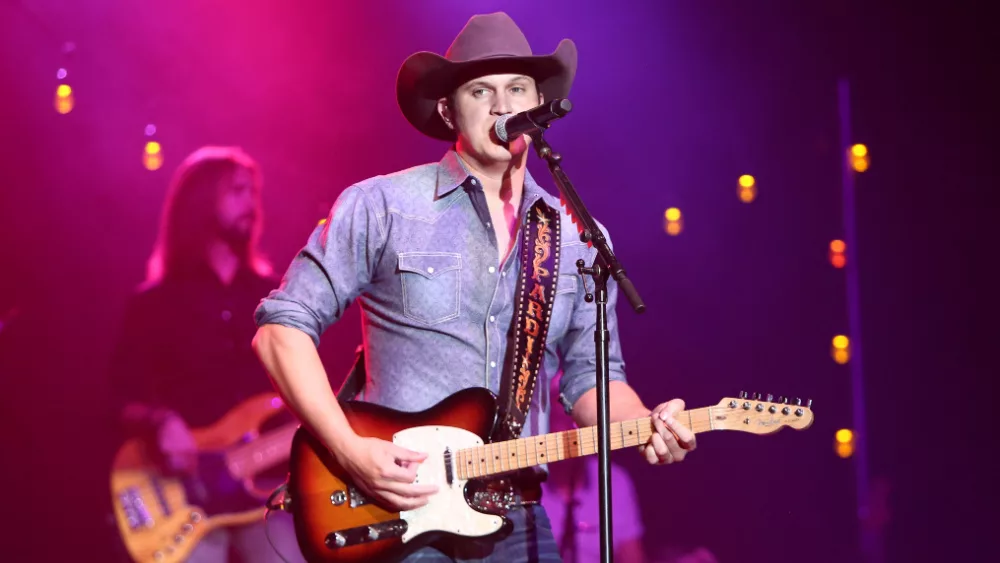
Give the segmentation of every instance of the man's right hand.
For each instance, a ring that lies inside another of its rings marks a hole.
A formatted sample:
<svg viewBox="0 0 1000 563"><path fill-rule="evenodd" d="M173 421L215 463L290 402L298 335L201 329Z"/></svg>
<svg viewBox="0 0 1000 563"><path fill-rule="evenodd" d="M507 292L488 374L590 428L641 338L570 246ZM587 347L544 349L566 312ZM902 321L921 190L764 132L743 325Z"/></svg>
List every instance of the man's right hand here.
<svg viewBox="0 0 1000 563"><path fill-rule="evenodd" d="M411 510L427 504L430 496L438 491L438 486L434 484L415 484L418 465L426 459L427 454L412 451L387 441L376 438L353 437L333 452L341 466L354 478L355 484L385 506L394 510Z"/></svg>
<svg viewBox="0 0 1000 563"><path fill-rule="evenodd" d="M172 413L165 416L157 430L157 440L165 468L169 472L188 474L194 473L197 468L197 447L193 435L184 420L178 414Z"/></svg>

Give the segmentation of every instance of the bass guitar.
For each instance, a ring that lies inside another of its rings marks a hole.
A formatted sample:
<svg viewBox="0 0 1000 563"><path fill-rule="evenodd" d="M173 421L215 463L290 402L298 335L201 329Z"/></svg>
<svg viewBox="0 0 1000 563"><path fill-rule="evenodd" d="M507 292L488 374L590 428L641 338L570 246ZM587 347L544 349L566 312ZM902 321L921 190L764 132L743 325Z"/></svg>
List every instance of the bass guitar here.
<svg viewBox="0 0 1000 563"><path fill-rule="evenodd" d="M155 461L155 444L148 444L139 438L126 441L118 450L112 464L110 484L114 514L119 533L130 556L136 563L171 563L184 561L202 538L213 529L224 526L244 525L259 521L264 517L266 499L271 490L258 487L256 477L288 459L297 423L288 423L264 433L259 430L276 415L286 411L280 398L272 393L264 393L247 399L232 409L213 425L191 430L198 448L198 470L193 476L177 476L162 473Z"/></svg>
<svg viewBox="0 0 1000 563"><path fill-rule="evenodd" d="M352 429L360 436L380 438L429 455L417 470L417 482L438 484L439 488L426 505L414 510L393 512L364 495L328 449L303 427L296 431L292 444L289 476L283 508L293 514L298 544L309 561L335 563L370 561L398 561L417 548L441 536L484 537L499 532L507 522L503 514L491 514L474 509L469 495L475 481L540 465L598 453L597 426L486 444L499 415L495 395L485 388L470 388L451 395L428 410L414 413L402 412L355 400L341 403ZM787 427L804 430L814 422L810 402L763 399L744 395L722 399L717 405L683 411L674 418L696 433L718 430L730 430L762 435ZM644 445L655 431L650 417L613 423L609 427L611 450Z"/></svg>

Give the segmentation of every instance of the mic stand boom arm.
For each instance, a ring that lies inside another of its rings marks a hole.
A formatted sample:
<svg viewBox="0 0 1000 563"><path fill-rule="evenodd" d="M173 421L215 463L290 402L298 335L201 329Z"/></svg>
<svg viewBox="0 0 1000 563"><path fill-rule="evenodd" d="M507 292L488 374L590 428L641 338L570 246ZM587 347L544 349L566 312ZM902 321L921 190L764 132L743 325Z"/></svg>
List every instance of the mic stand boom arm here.
<svg viewBox="0 0 1000 563"><path fill-rule="evenodd" d="M636 312L641 313L645 311L645 306L597 224L582 202L560 164L561 158L543 138L544 133L540 130L531 135L537 155L546 162L559 189L564 203L581 230L581 240L594 246L598 252L593 265L588 268L582 259L577 261L576 265L580 275L590 275L595 282L596 308L597 323L595 328L597 409L598 415L599 504L600 508L601 562L608 563L612 560L611 507L611 493L609 455L610 449L609 426L609 347L610 335L607 323L607 280L612 276ZM594 301L594 295L587 294L584 299L588 302Z"/></svg>

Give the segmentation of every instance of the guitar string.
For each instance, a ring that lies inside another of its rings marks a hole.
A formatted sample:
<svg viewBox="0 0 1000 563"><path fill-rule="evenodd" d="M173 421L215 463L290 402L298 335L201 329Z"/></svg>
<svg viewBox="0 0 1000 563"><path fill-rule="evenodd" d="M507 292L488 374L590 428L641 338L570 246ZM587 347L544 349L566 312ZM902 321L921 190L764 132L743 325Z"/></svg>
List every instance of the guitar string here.
<svg viewBox="0 0 1000 563"><path fill-rule="evenodd" d="M546 463L545 457L558 461L583 455L597 454L599 441L596 435L596 426L586 428L549 434L542 437L528 437L510 441L462 449L457 452L463 464L457 469L464 475L471 473L474 478ZM646 418L612 423L610 445L613 450L638 446L644 443L653 435L653 428L639 428L639 423ZM697 420L693 420L693 414L708 415L712 406L680 412L676 418L680 418L685 414L689 415L690 426L696 434L724 428L716 428L712 420L699 416ZM509 442L525 445L523 452L521 448L515 447L516 456L503 455L509 468L511 458L516 459L518 467L500 471L490 470L489 463L496 463L496 451L503 453L504 446L510 452ZM566 435L579 431L580 437L576 446L578 453L573 454L573 447L566 444ZM618 436L626 430L627 426L635 426L638 433L634 436ZM755 418L763 413L747 412L746 414ZM472 463L465 463L473 452ZM735 411L737 415L743 415L744 411ZM727 407L726 412L735 412ZM544 451L537 446L542 446Z"/></svg>

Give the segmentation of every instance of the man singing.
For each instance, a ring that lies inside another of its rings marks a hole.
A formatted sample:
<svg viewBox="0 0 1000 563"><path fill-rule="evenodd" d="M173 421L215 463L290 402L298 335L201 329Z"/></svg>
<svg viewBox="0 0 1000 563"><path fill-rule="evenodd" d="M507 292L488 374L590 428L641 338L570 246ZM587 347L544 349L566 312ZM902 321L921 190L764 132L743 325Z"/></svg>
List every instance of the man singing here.
<svg viewBox="0 0 1000 563"><path fill-rule="evenodd" d="M363 400L398 410L421 411L463 388L487 387L505 401L511 392L501 388L506 375L521 385L516 355L529 352L511 346L507 335L524 333L542 340L536 385L521 390L531 400L521 437L548 432L549 380L562 369L559 400L580 427L597 424L595 380L595 304L584 301L585 287L574 266L577 259L592 263L597 252L581 242L569 216L559 210L559 200L542 189L527 172L528 136L500 142L492 131L499 116L525 111L543 102L567 96L578 64L575 43L564 39L551 55L535 56L517 25L504 13L472 16L443 56L422 51L408 57L397 74L397 99L404 116L420 132L450 144L441 161L365 180L345 189L333 206L325 224L315 230L289 268L280 287L263 300L257 312L256 350L285 401L365 491L396 511L423 507L438 489L436 483L414 483L423 454L379 439L356 434L334 396L315 350L321 335L356 299L362 309L367 377ZM560 561L559 552L543 507L528 500L508 514L514 530L499 537L443 541L414 551L406 561ZM650 464L680 462L695 446L695 436L672 417L685 406L679 398L648 409L626 382L615 313L617 286L611 282L608 293L610 344L610 414L612 421L651 417L657 431L640 450ZM552 277L551 311L533 310L523 289L539 271ZM522 471L512 481L519 499L537 498L541 474ZM540 316L546 326L520 325L517 310ZM560 235L533 260L535 248L549 231ZM557 251L560 257L551 271L539 267Z"/></svg>

